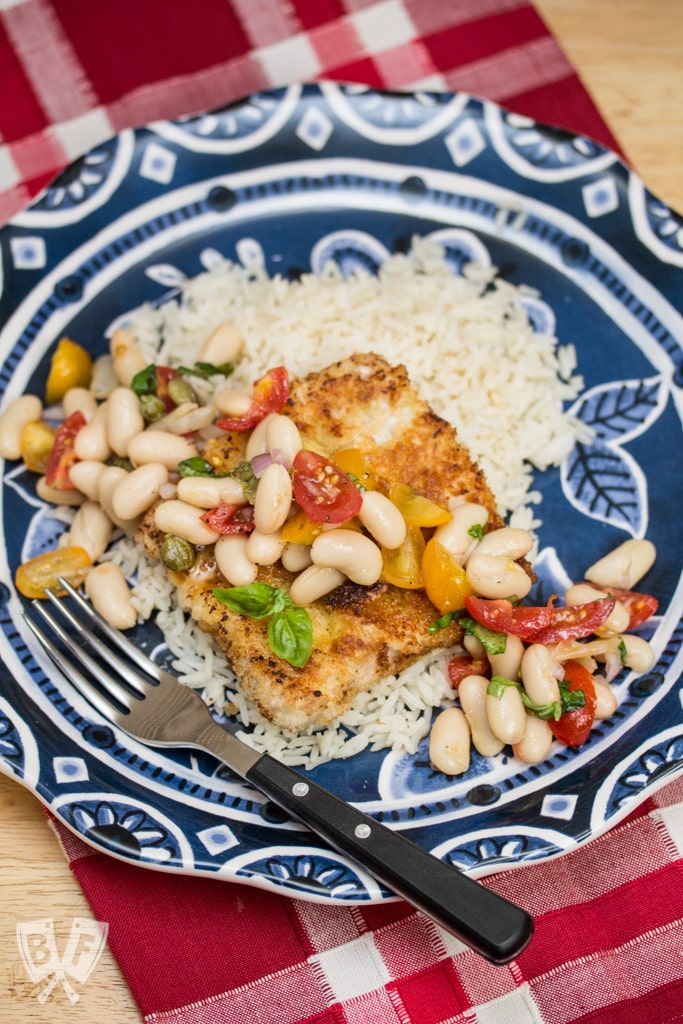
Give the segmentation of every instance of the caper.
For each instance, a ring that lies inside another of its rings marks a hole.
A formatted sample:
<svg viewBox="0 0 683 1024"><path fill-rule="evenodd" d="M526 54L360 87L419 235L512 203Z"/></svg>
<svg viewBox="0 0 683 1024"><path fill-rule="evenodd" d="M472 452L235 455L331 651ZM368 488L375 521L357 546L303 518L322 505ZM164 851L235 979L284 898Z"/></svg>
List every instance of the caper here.
<svg viewBox="0 0 683 1024"><path fill-rule="evenodd" d="M237 465L228 475L240 480L244 485L245 497L250 504L254 504L258 484L258 480L254 472L251 462L244 462Z"/></svg>
<svg viewBox="0 0 683 1024"><path fill-rule="evenodd" d="M139 396L139 402L144 419L148 422L155 422L165 415L166 409L163 401L158 396L151 394L144 394Z"/></svg>
<svg viewBox="0 0 683 1024"><path fill-rule="evenodd" d="M133 464L130 459L125 456L120 456L114 455L108 460L107 465L113 466L124 469L127 472L132 472L133 468Z"/></svg>
<svg viewBox="0 0 683 1024"><path fill-rule="evenodd" d="M186 403L197 403L197 396L191 384L183 377L169 379L167 387L169 396L176 406Z"/></svg>
<svg viewBox="0 0 683 1024"><path fill-rule="evenodd" d="M174 572L181 572L192 568L195 560L195 546L183 538L169 533L164 538L160 551L161 560L165 567Z"/></svg>

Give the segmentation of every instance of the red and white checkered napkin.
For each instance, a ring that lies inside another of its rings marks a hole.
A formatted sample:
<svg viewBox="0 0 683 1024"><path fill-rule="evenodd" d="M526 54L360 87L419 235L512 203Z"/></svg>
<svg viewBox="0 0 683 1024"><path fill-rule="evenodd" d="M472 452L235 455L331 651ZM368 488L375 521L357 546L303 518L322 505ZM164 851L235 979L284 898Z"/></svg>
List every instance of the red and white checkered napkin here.
<svg viewBox="0 0 683 1024"><path fill-rule="evenodd" d="M675 1024L683 1021L683 779L659 791L631 817L591 844L559 859L502 873L483 882L535 915L536 933L523 955L507 966L493 966L403 903L348 908L302 902L233 883L159 873L114 860L90 848L57 824L57 832L97 919L109 923L109 943L148 1024L419 1024Z"/></svg>
<svg viewBox="0 0 683 1024"><path fill-rule="evenodd" d="M97 919L109 922L109 943L146 1021L179 1024L556 1024L672 1024L683 1019L683 781L662 790L635 815L587 847L562 859L505 873L485 882L535 914L537 935L519 960L506 967L492 967L401 902L363 909L306 903L222 881L153 872L94 852L56 823L62 843ZM297 80L331 78L380 87L470 91L544 122L583 132L616 149L615 142L567 60L531 5L520 0L146 0L96 0L0 0L0 223L16 211L68 162L118 130L162 118L173 118L224 104L248 93Z"/></svg>
<svg viewBox="0 0 683 1024"><path fill-rule="evenodd" d="M21 208L65 165L118 131L159 119L173 118L217 107L259 90L304 80L333 79L392 89L462 90L490 99L543 122L583 132L616 149L615 142L567 60L533 7L523 0L198 0L102 0L80 4L69 0L0 0L0 224Z"/></svg>

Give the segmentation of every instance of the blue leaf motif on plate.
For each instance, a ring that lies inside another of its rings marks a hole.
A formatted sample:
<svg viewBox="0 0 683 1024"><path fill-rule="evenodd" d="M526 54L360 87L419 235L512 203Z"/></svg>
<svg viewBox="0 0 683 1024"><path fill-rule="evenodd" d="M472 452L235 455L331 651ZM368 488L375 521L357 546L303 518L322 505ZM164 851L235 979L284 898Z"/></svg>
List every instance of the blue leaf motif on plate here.
<svg viewBox="0 0 683 1024"><path fill-rule="evenodd" d="M589 445L578 443L562 465L562 486L567 499L585 515L623 530L635 537L643 537L647 527L647 484L641 469L632 457L618 446L612 446L596 441Z"/></svg>
<svg viewBox="0 0 683 1024"><path fill-rule="evenodd" d="M668 399L668 388L661 375L649 378L614 382L590 389L577 400L569 412L593 431L594 439L589 443L579 442L564 462L561 473L563 490L568 500L585 515L610 524L637 537L644 536L648 521L647 479L637 461L622 446L648 429L660 415Z"/></svg>
<svg viewBox="0 0 683 1024"><path fill-rule="evenodd" d="M668 390L662 376L615 382L590 389L578 399L571 412L594 430L596 438L605 442L615 441L623 444L642 433L660 416L668 397Z"/></svg>

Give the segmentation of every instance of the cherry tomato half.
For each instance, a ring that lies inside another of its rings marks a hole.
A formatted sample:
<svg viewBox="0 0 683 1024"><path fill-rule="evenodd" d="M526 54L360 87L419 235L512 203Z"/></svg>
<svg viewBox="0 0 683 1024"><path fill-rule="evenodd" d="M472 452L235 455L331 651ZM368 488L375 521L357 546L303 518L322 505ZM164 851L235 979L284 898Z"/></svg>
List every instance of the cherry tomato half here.
<svg viewBox="0 0 683 1024"><path fill-rule="evenodd" d="M422 561L422 571L425 590L430 600L441 613L461 610L465 605L467 598L474 593L465 571L450 553L436 538L432 537L426 545Z"/></svg>
<svg viewBox="0 0 683 1024"><path fill-rule="evenodd" d="M42 553L19 566L16 571L15 580L17 588L25 597L42 599L47 597L46 590L54 590L63 596L65 592L58 584L58 577L64 577L77 587L83 582L88 568L92 564L90 556L86 550L78 546L68 546L63 548Z"/></svg>
<svg viewBox="0 0 683 1024"><path fill-rule="evenodd" d="M591 675L586 668L576 661L569 660L564 665L564 678L568 683L569 691L583 691L585 698L585 705L581 708L567 711L556 721L551 719L547 722L554 736L569 747L577 747L585 743L589 736L594 721L597 698Z"/></svg>
<svg viewBox="0 0 683 1024"><path fill-rule="evenodd" d="M469 675L477 675L489 677L490 673L490 666L487 658L480 659L467 655L457 655L450 659L447 668L449 679L454 688L457 688L462 680Z"/></svg>
<svg viewBox="0 0 683 1024"><path fill-rule="evenodd" d="M410 526L423 527L427 528L442 525L452 520L452 515L446 508L434 502L405 484L396 483L391 486L389 497L402 514L406 522Z"/></svg>
<svg viewBox="0 0 683 1024"><path fill-rule="evenodd" d="M250 533L255 527L253 505L237 505L224 503L206 512L200 517L201 521L218 533L228 535Z"/></svg>
<svg viewBox="0 0 683 1024"><path fill-rule="evenodd" d="M610 598L603 598L575 607L554 607L550 604L540 607L514 606L510 601L502 599L492 600L469 595L465 601L465 608L475 620L499 633L511 633L532 643L555 643L562 640L582 638L589 635L605 622L613 610L615 602Z"/></svg>
<svg viewBox="0 0 683 1024"><path fill-rule="evenodd" d="M285 367L277 367L269 370L254 383L251 405L244 416L233 419L225 417L217 420L216 424L220 429L241 431L251 429L255 426L269 414L279 412L285 404L289 396L289 378Z"/></svg>
<svg viewBox="0 0 683 1024"><path fill-rule="evenodd" d="M86 422L83 413L78 410L70 415L57 429L51 451L46 463L45 474L45 481L48 486L64 490L76 490L69 477L69 469L77 460L74 450L74 443L76 435Z"/></svg>
<svg viewBox="0 0 683 1024"><path fill-rule="evenodd" d="M338 524L346 522L358 513L362 504L362 496L353 482L342 470L328 459L312 451L301 449L295 457L292 466L293 473L292 480L294 500L313 522Z"/></svg>
<svg viewBox="0 0 683 1024"><path fill-rule="evenodd" d="M658 600L652 595L614 587L605 588L609 595L626 607L630 617L627 629L629 631L636 629L651 617L658 610Z"/></svg>
<svg viewBox="0 0 683 1024"><path fill-rule="evenodd" d="M419 589L423 587L422 561L425 548L425 540L421 529L408 526L404 542L396 549L382 549L383 564L382 577L386 582L403 589Z"/></svg>

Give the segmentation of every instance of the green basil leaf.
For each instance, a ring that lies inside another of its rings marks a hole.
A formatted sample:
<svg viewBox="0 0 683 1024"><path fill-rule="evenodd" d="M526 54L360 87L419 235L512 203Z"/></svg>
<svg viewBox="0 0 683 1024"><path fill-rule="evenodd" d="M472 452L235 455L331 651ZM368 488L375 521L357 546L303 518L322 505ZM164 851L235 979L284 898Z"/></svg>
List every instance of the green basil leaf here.
<svg viewBox="0 0 683 1024"><path fill-rule="evenodd" d="M482 539L484 533L483 524L474 524L467 530L468 534L475 539L480 540Z"/></svg>
<svg viewBox="0 0 683 1024"><path fill-rule="evenodd" d="M303 668L311 653L313 636L312 622L309 614L304 607L290 606L272 616L268 625L268 637L271 648L275 654L295 667Z"/></svg>
<svg viewBox="0 0 683 1024"><path fill-rule="evenodd" d="M157 372L155 364L150 364L132 377L130 386L134 393L139 397L146 395L156 394L157 386Z"/></svg>
<svg viewBox="0 0 683 1024"><path fill-rule="evenodd" d="M505 652L507 643L507 635L504 633L499 633L479 623L470 616L465 615L460 618L460 624L466 634L474 636L482 645L488 654L501 654Z"/></svg>
<svg viewBox="0 0 683 1024"><path fill-rule="evenodd" d="M199 456L186 459L178 463L178 471L181 477L202 477L215 476L215 470L211 463Z"/></svg>
<svg viewBox="0 0 683 1024"><path fill-rule="evenodd" d="M178 369L181 374L189 376L196 376L203 379L207 379L215 375L230 376L234 371L234 364L230 362L217 365L206 362L197 361L192 368L181 365Z"/></svg>
<svg viewBox="0 0 683 1024"><path fill-rule="evenodd" d="M628 656L627 648L623 639L621 639L618 645L618 649L622 665L626 665L626 661Z"/></svg>
<svg viewBox="0 0 683 1024"><path fill-rule="evenodd" d="M562 707L562 713L584 707L586 703L585 693L582 689L570 690L570 685L568 680L561 680L559 684L560 695L560 699Z"/></svg>
<svg viewBox="0 0 683 1024"><path fill-rule="evenodd" d="M519 688L519 684L515 681L499 675L493 675L489 681L487 688L487 694L498 699L501 699L506 689L511 686Z"/></svg>
<svg viewBox="0 0 683 1024"><path fill-rule="evenodd" d="M233 588L214 588L213 593L217 600L229 607L234 612L256 619L266 618L282 610L291 599L284 591L264 583L257 582L252 584Z"/></svg>
<svg viewBox="0 0 683 1024"><path fill-rule="evenodd" d="M451 611L446 613L436 620L429 624L427 628L429 633L434 634L443 629L448 627L455 617L456 618L460 613Z"/></svg>

